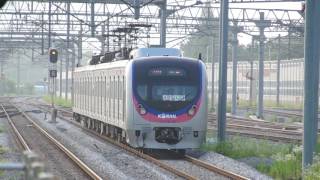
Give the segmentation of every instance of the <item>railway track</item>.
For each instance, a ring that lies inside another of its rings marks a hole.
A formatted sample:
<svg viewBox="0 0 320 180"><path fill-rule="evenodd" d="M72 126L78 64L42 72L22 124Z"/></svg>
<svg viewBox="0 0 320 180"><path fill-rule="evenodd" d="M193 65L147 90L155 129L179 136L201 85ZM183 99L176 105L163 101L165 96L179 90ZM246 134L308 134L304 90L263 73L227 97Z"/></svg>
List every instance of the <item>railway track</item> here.
<svg viewBox="0 0 320 180"><path fill-rule="evenodd" d="M290 125L282 123L278 123L265 121L257 121L246 118L234 116L227 116L227 133L234 135L238 135L252 137L262 139L266 139L274 141L282 142L297 143L301 143L302 139L302 128L298 126L294 125ZM208 115L208 129L216 130L217 126L216 116L213 114Z"/></svg>
<svg viewBox="0 0 320 180"><path fill-rule="evenodd" d="M232 135L239 135L243 136L270 140L278 142L295 143L302 143L302 127L297 125L265 121L258 121L243 117L233 116L227 115L227 132ZM208 119L208 130L216 130L217 125L216 118L216 114L209 114ZM58 113L63 116L67 117L72 118L72 110L67 110L63 108L58 108ZM40 104L32 103L28 104L36 106ZM49 105L43 105L47 108L49 108Z"/></svg>
<svg viewBox="0 0 320 180"><path fill-rule="evenodd" d="M68 167L73 166L73 168L79 169L82 173L81 177L85 179L91 178L92 179L99 180L104 179L97 174L89 167L74 154L42 128L25 113L21 111L15 106L11 104L9 105L3 105L2 103L1 107L7 118L12 128L24 150L30 151L32 147L29 143L34 145L32 138L36 138L36 141L43 143L51 150L45 153L51 153L50 156L54 156L54 158L62 158L60 157L56 157L57 154L63 152L64 156L67 156L71 162L64 161L63 163L64 167ZM14 111L18 112L20 117L18 120L16 117L16 121L11 118L8 112L9 108L11 112ZM28 135L27 131L33 131L33 136ZM37 136L36 135L35 131L39 132ZM34 147L32 148L36 149L39 147ZM29 126L32 129L28 129ZM55 165L59 167L59 164ZM56 168L58 167L53 167Z"/></svg>
<svg viewBox="0 0 320 180"><path fill-rule="evenodd" d="M292 112L279 110L271 109L265 109L264 112L267 113L278 115L288 117L292 117L292 116L296 117L301 118L303 117L302 112Z"/></svg>
<svg viewBox="0 0 320 180"><path fill-rule="evenodd" d="M188 172L183 171L168 164L138 149L133 148L123 143L117 141L111 138L101 134L91 129L85 128L83 127L78 123L74 121L70 118L72 113L72 112L69 111L64 109L58 109L58 115L57 115L59 118L69 122L83 129L84 130L88 133L119 147L126 150L128 152L155 164L160 167L176 175L185 179L199 179L198 177L194 176ZM243 180L247 180L248 178L242 176L226 170L213 165L203 161L197 159L190 156L184 156L182 160L190 163L200 168L213 173L230 179ZM37 107L42 110L48 112L46 113L50 113L49 106L44 107L36 104L32 104L32 105Z"/></svg>

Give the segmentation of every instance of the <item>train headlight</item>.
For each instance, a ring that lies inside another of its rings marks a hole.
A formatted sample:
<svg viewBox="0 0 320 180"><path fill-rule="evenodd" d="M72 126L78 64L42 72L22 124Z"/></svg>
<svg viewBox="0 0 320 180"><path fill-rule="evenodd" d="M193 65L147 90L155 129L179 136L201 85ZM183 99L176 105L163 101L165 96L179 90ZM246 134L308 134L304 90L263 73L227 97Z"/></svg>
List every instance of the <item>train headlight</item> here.
<svg viewBox="0 0 320 180"><path fill-rule="evenodd" d="M194 105L189 109L188 114L188 115L193 116L196 112L196 108L198 108Z"/></svg>
<svg viewBox="0 0 320 180"><path fill-rule="evenodd" d="M138 110L141 115L145 115L147 112L145 108L140 104L138 106Z"/></svg>

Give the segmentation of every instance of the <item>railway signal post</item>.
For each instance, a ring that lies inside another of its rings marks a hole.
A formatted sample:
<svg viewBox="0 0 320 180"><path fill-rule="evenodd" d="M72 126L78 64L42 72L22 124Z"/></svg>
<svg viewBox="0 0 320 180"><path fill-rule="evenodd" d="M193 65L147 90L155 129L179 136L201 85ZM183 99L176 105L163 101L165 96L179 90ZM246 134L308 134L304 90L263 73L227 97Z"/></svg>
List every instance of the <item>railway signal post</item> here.
<svg viewBox="0 0 320 180"><path fill-rule="evenodd" d="M56 119L57 111L54 105L54 99L56 88L56 84L55 86L56 80L55 82L57 75L57 64L56 64L58 60L58 51L56 49L50 48L49 51L49 59L50 63L49 70L49 77L51 81L50 85L49 83L50 88L51 100L52 109L51 118L51 122L56 122Z"/></svg>

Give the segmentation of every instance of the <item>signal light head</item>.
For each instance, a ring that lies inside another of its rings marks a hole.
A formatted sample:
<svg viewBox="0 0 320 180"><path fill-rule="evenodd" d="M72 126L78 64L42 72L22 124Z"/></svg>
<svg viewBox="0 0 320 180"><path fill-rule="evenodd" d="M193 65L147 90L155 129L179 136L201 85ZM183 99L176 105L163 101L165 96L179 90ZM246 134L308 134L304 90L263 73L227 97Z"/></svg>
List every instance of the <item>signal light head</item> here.
<svg viewBox="0 0 320 180"><path fill-rule="evenodd" d="M49 52L49 61L52 63L56 63L58 60L58 51L55 49L50 49Z"/></svg>

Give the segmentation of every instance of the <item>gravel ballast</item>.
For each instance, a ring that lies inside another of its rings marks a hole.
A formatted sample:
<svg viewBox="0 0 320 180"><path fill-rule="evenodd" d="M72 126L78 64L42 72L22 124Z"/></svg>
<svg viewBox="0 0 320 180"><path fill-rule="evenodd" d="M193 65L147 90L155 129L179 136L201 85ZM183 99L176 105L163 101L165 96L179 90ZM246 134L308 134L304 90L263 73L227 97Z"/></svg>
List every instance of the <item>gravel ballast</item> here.
<svg viewBox="0 0 320 180"><path fill-rule="evenodd" d="M227 157L217 153L212 152L208 152L199 157L199 159L215 165L219 167L233 172L237 174L239 174L253 180L271 180L272 178L263 174L262 174L252 167L246 164Z"/></svg>
<svg viewBox="0 0 320 180"><path fill-rule="evenodd" d="M85 162L99 173L104 173L104 175L110 179L176 179L176 176L149 162L128 153L110 144L89 135L79 128L63 120L57 119L58 123L54 124L47 121L49 120L44 120L44 114L39 112L39 114L30 112L29 114L37 118L42 127L48 129L51 134L69 148ZM209 163L227 170L229 170L237 174L240 174L251 179L273 179L260 173L256 170L246 164L213 152L207 152L202 154L198 158ZM225 178L201 168L183 160L162 160L165 162L179 169L189 173L200 179L225 179ZM31 106L25 106L25 110L37 109Z"/></svg>
<svg viewBox="0 0 320 180"><path fill-rule="evenodd" d="M23 137L33 152L34 151L40 158L40 160L44 161L45 166L47 169L47 171L51 173L57 177L64 179L74 179L81 180L88 179L88 177L74 162L70 160L68 156L63 153L58 147L49 141L47 137L42 134L25 118L18 114L17 116L10 117L14 123L16 127Z"/></svg>
<svg viewBox="0 0 320 180"><path fill-rule="evenodd" d="M0 161L3 162L22 162L23 158L22 159L22 154L16 141L10 125L9 124L6 118L0 118L0 128L2 132L0 134L0 143L1 149L2 147L4 151L0 156ZM1 179L20 179L22 178L24 173L21 171L3 171L5 172L1 175Z"/></svg>
<svg viewBox="0 0 320 180"><path fill-rule="evenodd" d="M90 167L96 171L100 175L105 178L112 179L178 179L180 178L147 161L130 154L123 150L97 138L90 135L78 127L63 120L57 119L57 123L51 123L47 120L44 119L44 113L35 113L29 112L28 114L40 125L59 141L63 144L75 154ZM24 110L30 110L31 106L24 106Z"/></svg>

